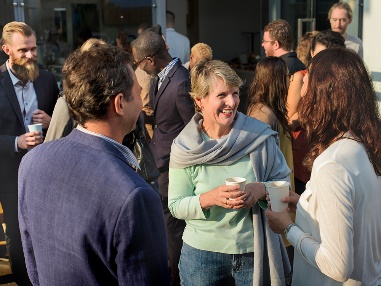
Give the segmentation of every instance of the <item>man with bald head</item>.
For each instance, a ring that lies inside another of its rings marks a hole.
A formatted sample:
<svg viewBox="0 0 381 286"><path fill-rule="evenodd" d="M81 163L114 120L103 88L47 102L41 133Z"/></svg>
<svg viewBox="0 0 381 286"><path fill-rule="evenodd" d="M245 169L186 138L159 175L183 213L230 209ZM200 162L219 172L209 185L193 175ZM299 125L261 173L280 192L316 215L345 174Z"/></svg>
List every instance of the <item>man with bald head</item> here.
<svg viewBox="0 0 381 286"><path fill-rule="evenodd" d="M178 266L182 244L182 234L185 227L185 221L176 219L172 216L168 208L168 183L169 159L172 142L190 120L194 114L194 104L189 94L190 88L189 71L182 66L181 61L177 58L172 58L166 49L166 44L161 36L154 32L146 30L140 34L138 38L131 43L134 58L136 67L139 67L153 77L157 79L157 85L151 90L152 94L154 113L154 131L150 146L154 156L156 165L160 171L160 175L158 179L159 188L166 225L168 244L168 251L171 275L171 286L180 285Z"/></svg>

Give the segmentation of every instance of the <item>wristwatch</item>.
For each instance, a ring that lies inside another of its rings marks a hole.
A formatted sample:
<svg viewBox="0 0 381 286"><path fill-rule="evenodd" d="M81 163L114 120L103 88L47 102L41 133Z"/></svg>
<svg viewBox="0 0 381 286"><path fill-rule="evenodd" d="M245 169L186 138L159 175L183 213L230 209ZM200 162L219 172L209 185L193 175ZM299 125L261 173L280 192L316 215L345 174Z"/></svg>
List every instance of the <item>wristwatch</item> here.
<svg viewBox="0 0 381 286"><path fill-rule="evenodd" d="M295 223L291 223L285 228L284 233L285 237L287 237L287 235L290 230L293 226L297 226L296 225Z"/></svg>

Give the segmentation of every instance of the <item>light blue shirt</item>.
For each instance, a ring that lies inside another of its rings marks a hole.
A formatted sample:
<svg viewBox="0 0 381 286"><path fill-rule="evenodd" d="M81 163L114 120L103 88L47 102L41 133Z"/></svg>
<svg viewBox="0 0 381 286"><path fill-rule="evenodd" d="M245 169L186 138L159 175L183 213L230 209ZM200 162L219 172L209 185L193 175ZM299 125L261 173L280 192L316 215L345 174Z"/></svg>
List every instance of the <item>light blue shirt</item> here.
<svg viewBox="0 0 381 286"><path fill-rule="evenodd" d="M33 114L38 108L38 102L36 93L34 87L33 82L29 81L25 84L21 83L23 82L15 76L10 69L8 61L7 60L6 66L12 82L19 104L26 132L29 132L28 124L33 124L32 119ZM15 142L15 151L18 152L17 141L18 137L16 137Z"/></svg>
<svg viewBox="0 0 381 286"><path fill-rule="evenodd" d="M171 56L180 58L180 59L182 63L186 63L190 58L190 43L189 39L185 36L175 31L175 29L171 28L167 28L166 31L166 41L169 46L169 50L168 51Z"/></svg>
<svg viewBox="0 0 381 286"><path fill-rule="evenodd" d="M136 158L129 148L108 137L98 133L96 133L87 129L80 125L77 125L76 129L87 134L101 138L112 144L114 146L120 151L126 160L129 165L135 170L140 169L139 164Z"/></svg>

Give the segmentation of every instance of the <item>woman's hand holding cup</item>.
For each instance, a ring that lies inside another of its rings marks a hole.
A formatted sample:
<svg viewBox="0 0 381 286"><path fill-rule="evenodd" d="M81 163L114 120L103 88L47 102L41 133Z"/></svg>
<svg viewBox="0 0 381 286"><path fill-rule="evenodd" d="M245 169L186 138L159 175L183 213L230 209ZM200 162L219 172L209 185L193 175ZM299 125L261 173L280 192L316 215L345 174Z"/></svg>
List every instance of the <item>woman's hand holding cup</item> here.
<svg viewBox="0 0 381 286"><path fill-rule="evenodd" d="M203 209L208 209L213 206L219 206L225 208L233 209L242 208L244 203L243 199L245 194L240 188L239 185L221 185L207 192L200 195L200 204Z"/></svg>

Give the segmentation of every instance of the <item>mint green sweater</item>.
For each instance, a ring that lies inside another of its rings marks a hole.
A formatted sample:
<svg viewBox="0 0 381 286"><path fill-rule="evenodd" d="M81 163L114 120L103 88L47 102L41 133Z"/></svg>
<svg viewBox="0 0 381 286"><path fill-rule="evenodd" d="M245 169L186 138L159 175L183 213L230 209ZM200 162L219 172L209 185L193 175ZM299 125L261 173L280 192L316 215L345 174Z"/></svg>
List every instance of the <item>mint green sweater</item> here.
<svg viewBox="0 0 381 286"><path fill-rule="evenodd" d="M229 177L245 177L248 183L257 181L254 175L250 159L248 154L229 166L203 165L197 165L181 169L169 168L169 189L168 200L169 208L174 217L186 220L186 226L183 236L183 241L189 245L197 249L230 254L239 254L253 252L254 248L253 237L253 224L250 212L251 208L245 208L238 210L226 209L219 206L214 206L205 211L201 208L199 200L200 194L207 192L214 188L225 184L225 179Z"/></svg>

